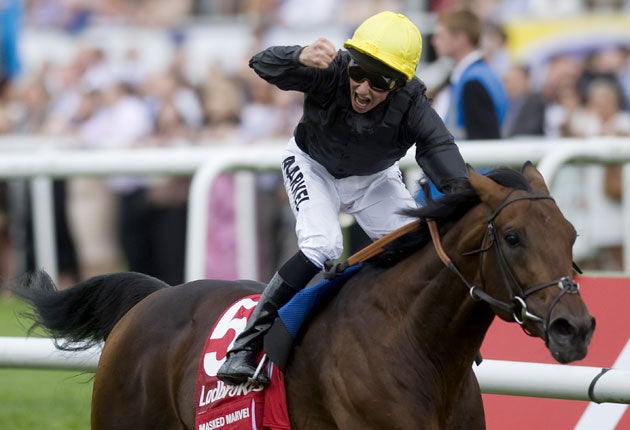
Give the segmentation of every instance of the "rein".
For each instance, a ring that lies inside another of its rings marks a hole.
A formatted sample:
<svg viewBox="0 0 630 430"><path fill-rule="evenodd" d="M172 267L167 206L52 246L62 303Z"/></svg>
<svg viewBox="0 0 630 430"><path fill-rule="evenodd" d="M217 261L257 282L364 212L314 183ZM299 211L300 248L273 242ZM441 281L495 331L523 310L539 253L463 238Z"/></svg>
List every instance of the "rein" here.
<svg viewBox="0 0 630 430"><path fill-rule="evenodd" d="M381 253L387 245L402 236L418 228L422 221L423 220L417 219L395 230L370 244L349 257L347 260L339 263L329 262L330 261L325 262L325 266L324 275L327 279L331 279L343 272L349 267L365 261Z"/></svg>
<svg viewBox="0 0 630 430"><path fill-rule="evenodd" d="M443 249L435 220L430 219L426 220L436 252L445 266L459 277L469 290L469 294L473 299L483 301L491 306L499 308L512 314L515 320L528 335L533 335L524 327L529 320L543 324L545 344L548 344L548 331L552 312L561 297L568 293L576 295L579 291L579 284L573 280L571 276L564 277L524 289L514 275L497 239L494 221L503 208L515 202L523 200L536 200L547 199L554 200L549 195L528 194L505 200L491 213L487 220L487 229L482 241L481 248L462 254L467 255L479 254L479 263L481 282L483 287L483 268L482 261L484 253L494 248L499 264L504 284L508 291L510 302L505 302L492 297L481 288L476 286L463 276ZM557 286L561 290L552 302L544 319L528 311L526 302L527 298L536 293L552 286ZM577 273L582 272L574 262L573 266Z"/></svg>

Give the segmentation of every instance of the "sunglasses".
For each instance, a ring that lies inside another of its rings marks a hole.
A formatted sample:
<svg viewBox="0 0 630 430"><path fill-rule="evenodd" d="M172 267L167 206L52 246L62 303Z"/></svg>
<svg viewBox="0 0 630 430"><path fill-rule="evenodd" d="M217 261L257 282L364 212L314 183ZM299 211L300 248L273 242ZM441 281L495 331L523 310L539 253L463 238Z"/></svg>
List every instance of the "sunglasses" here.
<svg viewBox="0 0 630 430"><path fill-rule="evenodd" d="M395 78L386 77L377 73L371 72L364 69L355 61L351 60L348 66L348 73L351 79L357 83L361 83L367 79L369 85L374 91L381 92L385 92L390 91L401 85L401 82Z"/></svg>

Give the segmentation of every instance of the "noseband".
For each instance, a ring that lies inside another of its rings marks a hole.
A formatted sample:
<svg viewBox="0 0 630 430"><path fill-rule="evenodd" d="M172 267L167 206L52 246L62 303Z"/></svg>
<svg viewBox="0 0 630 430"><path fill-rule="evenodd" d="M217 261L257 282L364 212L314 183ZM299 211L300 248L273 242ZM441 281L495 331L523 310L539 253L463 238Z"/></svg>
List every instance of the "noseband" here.
<svg viewBox="0 0 630 430"><path fill-rule="evenodd" d="M571 275L537 285L524 288L514 275L498 241L494 221L503 208L517 201L526 200L539 200L546 199L553 200L551 196L538 194L528 194L507 199L499 205L487 219L487 228L483 238L481 248L462 254L466 255L479 254L479 268L482 288L474 285L464 277L444 251L441 245L438 229L434 220L427 220L431 236L436 250L443 263L460 278L469 289L469 293L473 299L482 301L490 305L501 309L512 314L515 320L528 335L532 334L524 327L529 320L543 324L545 343L548 343L548 332L551 315L560 298L566 294L577 294L579 290L579 284L573 280ZM510 299L506 302L496 299L485 292L482 260L485 253L491 249L495 252L502 278ZM532 295L551 286L556 286L561 289L552 302L545 318L535 315L528 310L526 301ZM582 272L574 262L573 266L577 273Z"/></svg>

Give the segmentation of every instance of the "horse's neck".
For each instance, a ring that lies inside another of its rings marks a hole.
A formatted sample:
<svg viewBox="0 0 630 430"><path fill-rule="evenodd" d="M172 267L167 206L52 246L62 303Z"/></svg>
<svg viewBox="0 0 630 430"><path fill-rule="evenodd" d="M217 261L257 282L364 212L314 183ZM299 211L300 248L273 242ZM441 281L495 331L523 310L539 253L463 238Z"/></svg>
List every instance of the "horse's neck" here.
<svg viewBox="0 0 630 430"><path fill-rule="evenodd" d="M447 363L454 355L471 358L475 355L492 320L493 314L486 306L472 300L467 289L460 279L435 257L424 256L425 264L417 264L411 259L393 268L395 277L408 280L408 285L401 285L400 289L410 291L406 301L408 307L405 313L407 335L420 345L436 345L431 354L443 353ZM472 273L473 269L459 268L464 272Z"/></svg>
<svg viewBox="0 0 630 430"><path fill-rule="evenodd" d="M487 306L471 299L467 288L461 280L439 260L431 244L379 275L381 285L375 287L383 309L388 309L390 316L397 315L401 318L399 329L395 332L394 347L407 351L406 355L415 359L427 369L433 369L435 373L432 377L448 379L445 383L459 384L470 369L475 356L478 352L482 341L491 323L494 315ZM475 280L477 271L477 258L468 258L458 262L458 267L467 279ZM453 231L449 235L451 239L445 237L445 249L455 256L454 244L457 237L468 233ZM383 290L395 288L395 293L383 294Z"/></svg>

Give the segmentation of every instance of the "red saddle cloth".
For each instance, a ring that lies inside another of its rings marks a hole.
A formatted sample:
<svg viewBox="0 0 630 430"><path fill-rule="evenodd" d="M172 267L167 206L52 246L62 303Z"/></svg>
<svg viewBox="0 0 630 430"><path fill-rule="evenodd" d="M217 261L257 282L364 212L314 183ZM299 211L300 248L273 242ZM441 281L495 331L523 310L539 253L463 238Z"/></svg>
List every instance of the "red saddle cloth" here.
<svg viewBox="0 0 630 430"><path fill-rule="evenodd" d="M252 295L241 299L225 310L209 334L199 364L196 386L196 430L290 430L283 375L279 368L271 364L265 371L269 372L271 383L266 387L253 387L249 382L236 386L227 384L217 379L216 374L225 359L227 351L238 333L242 331L257 302L260 295Z"/></svg>

